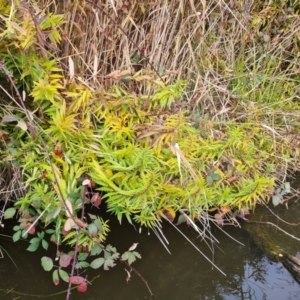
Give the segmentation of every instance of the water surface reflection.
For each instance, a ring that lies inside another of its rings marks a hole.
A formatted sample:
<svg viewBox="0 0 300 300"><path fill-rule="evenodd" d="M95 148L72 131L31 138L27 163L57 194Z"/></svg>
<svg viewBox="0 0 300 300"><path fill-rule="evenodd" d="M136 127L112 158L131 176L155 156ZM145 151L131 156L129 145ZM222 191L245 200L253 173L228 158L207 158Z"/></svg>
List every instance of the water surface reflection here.
<svg viewBox="0 0 300 300"><path fill-rule="evenodd" d="M241 299L283 299L299 299L300 287L280 264L270 262L252 242L248 234L245 230L227 226L226 231L246 246L241 246L222 233L218 228L212 228L213 233L219 241L218 247L214 246L214 253L200 240L192 229L183 225L179 226L189 238L200 247L203 252L219 267L226 273L226 277L214 268L180 235L169 224L164 224L163 231L169 242L170 256L164 249L153 233L149 235L146 231L140 234L129 224L121 226L111 221L113 227L109 242L117 247L120 252L126 251L134 241L139 243L137 250L141 253L142 259L133 264L148 282L157 300L175 299L214 299L218 300ZM20 270L16 270L6 255L1 261L0 282L0 288L8 289L31 294L27 296L21 295L19 299L30 300L39 298L32 295L47 295L55 293L66 288L66 283L54 288L51 279L51 273L44 272L40 264L40 259L46 252L42 250L37 253L24 252L23 249L29 246L24 242L15 244L6 240L1 240L1 244L10 254L17 264ZM125 265L121 263L111 271L87 270L89 280L100 274L99 278L95 279L87 294L72 293L72 299L98 300L121 300L128 299L135 300L150 299L148 291L143 282L134 273L130 282L126 283ZM17 299L19 295L13 294L2 294L0 299ZM65 299L65 295L55 295L52 299Z"/></svg>

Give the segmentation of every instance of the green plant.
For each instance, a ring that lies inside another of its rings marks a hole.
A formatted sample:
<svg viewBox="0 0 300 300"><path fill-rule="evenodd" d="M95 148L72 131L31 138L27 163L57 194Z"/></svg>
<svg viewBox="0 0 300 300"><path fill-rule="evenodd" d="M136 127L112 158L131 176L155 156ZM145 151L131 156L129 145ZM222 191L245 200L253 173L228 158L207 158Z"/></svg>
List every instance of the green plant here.
<svg viewBox="0 0 300 300"><path fill-rule="evenodd" d="M72 253L60 255L58 268L50 257L41 258L44 269L52 272L55 285L61 279L80 286L81 292L87 288L86 279L73 273L75 269L91 267L112 267L120 254L104 244L110 226L101 216L87 212L87 208L98 208L104 200L107 208L121 222L125 219L130 223L154 228L162 220L173 222L177 214L181 223L213 221L221 226L227 222L238 224L235 217L271 197L277 203L275 179L285 178L288 166L294 170L299 169L299 141L294 132L299 129L298 116L293 113L299 106L296 96L299 91L299 82L295 65L298 57L292 42L296 41L297 18L292 14L283 27L271 22L272 18L264 14L262 2L256 3L251 10L258 15L250 22L240 16L240 7L225 18L226 4L221 10L214 5L203 8L200 2L194 8L188 3L181 8L177 1L168 1L169 8L176 16L174 23L161 15L160 4L139 4L132 12L141 23L135 25L157 32L149 24L150 15L155 15L162 29L173 25L170 35L160 32L159 39L165 40L164 49L154 45L152 65L160 71L144 69L147 59L129 44L127 58L117 50L100 52L109 54L102 59L89 49L102 49L105 37L114 36L116 44L123 44L124 33L109 25L109 17L88 6L87 2L73 3L67 9L81 26L69 20L65 22L62 15L47 13L38 21L39 13L37 6L27 6L23 16L17 13L25 4L19 3L9 17L1 16L1 76L7 80L1 89L6 91L2 104L0 131L2 155L1 163L11 162L22 171L22 181L26 192L4 214L5 218L13 218L17 211L20 224L15 226L14 242L38 231L30 242L29 250L34 252L41 244L45 249L49 245L44 233L51 235L50 240L60 246L63 242L74 249ZM91 35L94 21L100 19L107 31L100 37ZM278 32L282 32L291 57L275 45ZM131 263L140 256L136 251L127 251L121 256L121 260ZM203 11L202 21L195 24L189 14L195 15L194 9ZM285 3L280 7L276 5L273 14L277 17L285 8ZM212 26L223 16L226 21L217 28ZM64 270L73 260L71 274ZM85 259L102 254L90 263ZM284 26L294 29L290 35ZM266 34L274 44L266 42ZM55 47L59 47L64 54L59 54ZM131 66L142 61L143 66ZM97 74L108 74L99 79ZM278 174L278 170L284 170L284 174Z"/></svg>

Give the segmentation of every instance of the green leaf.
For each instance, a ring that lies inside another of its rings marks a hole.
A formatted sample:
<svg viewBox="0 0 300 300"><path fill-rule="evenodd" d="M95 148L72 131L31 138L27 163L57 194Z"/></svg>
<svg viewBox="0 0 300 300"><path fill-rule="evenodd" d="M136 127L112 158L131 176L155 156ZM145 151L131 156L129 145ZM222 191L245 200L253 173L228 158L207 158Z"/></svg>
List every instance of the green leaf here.
<svg viewBox="0 0 300 300"><path fill-rule="evenodd" d="M12 207L10 208L8 208L4 213L4 219L8 219L12 218L15 214L16 213L16 209Z"/></svg>
<svg viewBox="0 0 300 300"><path fill-rule="evenodd" d="M20 230L20 226L16 225L18 226L14 226L13 229L15 231L19 231Z"/></svg>
<svg viewBox="0 0 300 300"><path fill-rule="evenodd" d="M93 223L92 223L88 225L88 230L90 235L94 237L97 235L98 231L98 230L97 226Z"/></svg>
<svg viewBox="0 0 300 300"><path fill-rule="evenodd" d="M59 274L63 281L68 282L69 282L69 276L67 272L61 269L59 269Z"/></svg>
<svg viewBox="0 0 300 300"><path fill-rule="evenodd" d="M45 256L41 258L41 263L45 271L49 271L52 270L53 266L53 262L51 258Z"/></svg>
<svg viewBox="0 0 300 300"><path fill-rule="evenodd" d="M209 175L214 179L212 180L216 181L221 179L221 176L220 175L216 173L213 173Z"/></svg>
<svg viewBox="0 0 300 300"><path fill-rule="evenodd" d="M83 253L79 253L78 258L79 262L80 261L86 260L89 255L89 253L87 253L81 252Z"/></svg>
<svg viewBox="0 0 300 300"><path fill-rule="evenodd" d="M209 175L206 177L206 179L208 186L212 186L214 181L213 177Z"/></svg>
<svg viewBox="0 0 300 300"><path fill-rule="evenodd" d="M180 217L179 215L178 220L176 225L179 225L187 221L185 215L184 214L180 214Z"/></svg>
<svg viewBox="0 0 300 300"><path fill-rule="evenodd" d="M98 245L96 244L92 247L91 252L91 256L98 255L102 252L102 248Z"/></svg>
<svg viewBox="0 0 300 300"><path fill-rule="evenodd" d="M18 241L21 237L21 230L20 230L16 232L15 233L12 238L13 238L14 243L15 242Z"/></svg>
<svg viewBox="0 0 300 300"><path fill-rule="evenodd" d="M106 259L104 263L104 270L109 270L109 267L113 267L117 264L115 264L113 259L109 258L110 259Z"/></svg>
<svg viewBox="0 0 300 300"><path fill-rule="evenodd" d="M96 269L97 269L103 265L104 261L105 261L103 257L99 257L101 258L98 258L92 261L90 265L91 268Z"/></svg>
<svg viewBox="0 0 300 300"><path fill-rule="evenodd" d="M111 246L113 245L108 244L106 247L106 249L107 251L115 253L117 251L116 247Z"/></svg>
<svg viewBox="0 0 300 300"><path fill-rule="evenodd" d="M42 247L46 250L48 250L48 247L49 245L47 241L43 239L42 242Z"/></svg>
<svg viewBox="0 0 300 300"><path fill-rule="evenodd" d="M43 239L45 234L43 230L42 232L38 232L37 235L40 239Z"/></svg>
<svg viewBox="0 0 300 300"><path fill-rule="evenodd" d="M81 261L79 262L75 265L76 269L86 268L90 266L91 265L87 262L85 261Z"/></svg>
<svg viewBox="0 0 300 300"><path fill-rule="evenodd" d="M26 229L23 229L22 232L21 236L25 239L27 239L28 235L28 233L26 233Z"/></svg>
<svg viewBox="0 0 300 300"><path fill-rule="evenodd" d="M37 237L33 238L30 240L30 243L39 243L41 239Z"/></svg>
<svg viewBox="0 0 300 300"><path fill-rule="evenodd" d="M132 264L136 259L137 258L141 258L141 256L138 252L134 251L130 252L132 251L128 251L124 253L123 253L121 257L121 260L126 261L128 261L128 264Z"/></svg>
<svg viewBox="0 0 300 300"><path fill-rule="evenodd" d="M35 242L37 243L31 243L31 244L27 249L28 251L33 252L37 250L39 246L39 242Z"/></svg>
<svg viewBox="0 0 300 300"><path fill-rule="evenodd" d="M59 281L58 270L55 270L52 275L52 277L54 285L58 285L59 283Z"/></svg>

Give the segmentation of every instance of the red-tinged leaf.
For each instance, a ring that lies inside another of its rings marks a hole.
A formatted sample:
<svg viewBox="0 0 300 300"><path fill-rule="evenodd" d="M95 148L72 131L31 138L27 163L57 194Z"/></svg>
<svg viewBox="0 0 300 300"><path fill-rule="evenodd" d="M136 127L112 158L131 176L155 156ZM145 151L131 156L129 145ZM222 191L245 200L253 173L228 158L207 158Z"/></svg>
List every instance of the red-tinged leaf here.
<svg viewBox="0 0 300 300"><path fill-rule="evenodd" d="M2 120L3 123L8 122L18 121L20 118L14 115L7 115L3 117Z"/></svg>
<svg viewBox="0 0 300 300"><path fill-rule="evenodd" d="M83 283L84 281L85 283L85 278L84 278L80 276L72 276L69 278L69 282L73 283L71 284L79 285Z"/></svg>
<svg viewBox="0 0 300 300"><path fill-rule="evenodd" d="M64 254L60 257L59 264L62 267L67 267L69 266L72 259L72 257L66 254Z"/></svg>
<svg viewBox="0 0 300 300"><path fill-rule="evenodd" d="M100 195L98 194L100 193L95 193L92 197L90 201L91 201L92 205L96 207L99 207L102 201L102 199Z"/></svg>
<svg viewBox="0 0 300 300"><path fill-rule="evenodd" d="M34 226L33 227L31 223L27 223L26 226L26 230L28 234L30 234L34 235L36 231L36 228ZM28 232L27 230L30 228L30 229Z"/></svg>
<svg viewBox="0 0 300 300"><path fill-rule="evenodd" d="M223 226L224 224L223 218L223 214L219 213L216 213L215 215L215 219L217 223L219 226Z"/></svg>
<svg viewBox="0 0 300 300"><path fill-rule="evenodd" d="M59 269L59 274L63 281L64 280L65 282L69 282L69 277L68 273L61 269Z"/></svg>
<svg viewBox="0 0 300 300"><path fill-rule="evenodd" d="M87 288L87 284L85 281L83 282L78 286L77 290L78 292L82 292L82 293L86 292Z"/></svg>
<svg viewBox="0 0 300 300"><path fill-rule="evenodd" d="M52 275L52 277L54 285L58 285L59 283L59 279L58 270L55 270Z"/></svg>

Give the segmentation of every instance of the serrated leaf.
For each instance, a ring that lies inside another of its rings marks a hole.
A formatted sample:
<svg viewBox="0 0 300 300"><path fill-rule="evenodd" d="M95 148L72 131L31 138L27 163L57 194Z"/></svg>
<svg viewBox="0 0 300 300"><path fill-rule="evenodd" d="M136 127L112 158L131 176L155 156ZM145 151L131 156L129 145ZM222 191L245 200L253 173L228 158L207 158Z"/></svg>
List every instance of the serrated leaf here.
<svg viewBox="0 0 300 300"><path fill-rule="evenodd" d="M49 271L52 270L53 266L53 262L51 258L45 256L41 258L41 263L45 271Z"/></svg>
<svg viewBox="0 0 300 300"><path fill-rule="evenodd" d="M52 277L54 285L58 285L59 283L59 281L58 270L54 270L54 273L53 271Z"/></svg>
<svg viewBox="0 0 300 300"><path fill-rule="evenodd" d="M16 232L15 233L12 238L13 238L14 243L15 242L18 241L21 237L21 230L20 230Z"/></svg>
<svg viewBox="0 0 300 300"><path fill-rule="evenodd" d="M127 251L123 253L121 257L121 260L125 261L129 259L128 258L131 254L131 252Z"/></svg>
<svg viewBox="0 0 300 300"><path fill-rule="evenodd" d="M59 269L59 274L63 281L68 282L69 282L69 276L67 272L61 269Z"/></svg>
<svg viewBox="0 0 300 300"><path fill-rule="evenodd" d="M12 218L15 214L16 213L16 209L13 207L6 209L4 213L4 219L8 219Z"/></svg>
<svg viewBox="0 0 300 300"><path fill-rule="evenodd" d="M117 264L115 264L113 259L109 258L110 259L106 259L104 263L104 270L109 270L109 267L113 267Z"/></svg>
<svg viewBox="0 0 300 300"><path fill-rule="evenodd" d="M105 261L103 257L99 257L101 258L98 258L92 261L90 265L91 268L96 269L97 269L103 265L104 261Z"/></svg>
<svg viewBox="0 0 300 300"><path fill-rule="evenodd" d="M132 264L136 259L137 258L141 258L141 256L138 252L134 251L132 252L128 251L126 252L122 255L121 260L126 261L129 263L127 264Z"/></svg>
<svg viewBox="0 0 300 300"><path fill-rule="evenodd" d="M31 243L29 247L27 249L28 251L33 252L37 250L39 246L39 242L35 242L37 243Z"/></svg>
<svg viewBox="0 0 300 300"><path fill-rule="evenodd" d="M141 259L141 257L140 253L139 253L135 251L133 252L132 252L137 258Z"/></svg>
<svg viewBox="0 0 300 300"><path fill-rule="evenodd" d="M87 253L81 252L83 253L79 253L78 258L79 262L80 261L86 260L89 255L89 253Z"/></svg>
<svg viewBox="0 0 300 300"><path fill-rule="evenodd" d="M53 219L60 213L61 209L61 207L59 206L57 207L56 207L50 211L46 217L46 222L48 222Z"/></svg>
<svg viewBox="0 0 300 300"><path fill-rule="evenodd" d="M94 245L91 250L91 254L92 256L101 254L102 250L102 249L99 245L95 244Z"/></svg>
<svg viewBox="0 0 300 300"><path fill-rule="evenodd" d="M115 253L117 251L116 247L111 246L113 245L108 244L106 247L106 249L107 251Z"/></svg>

